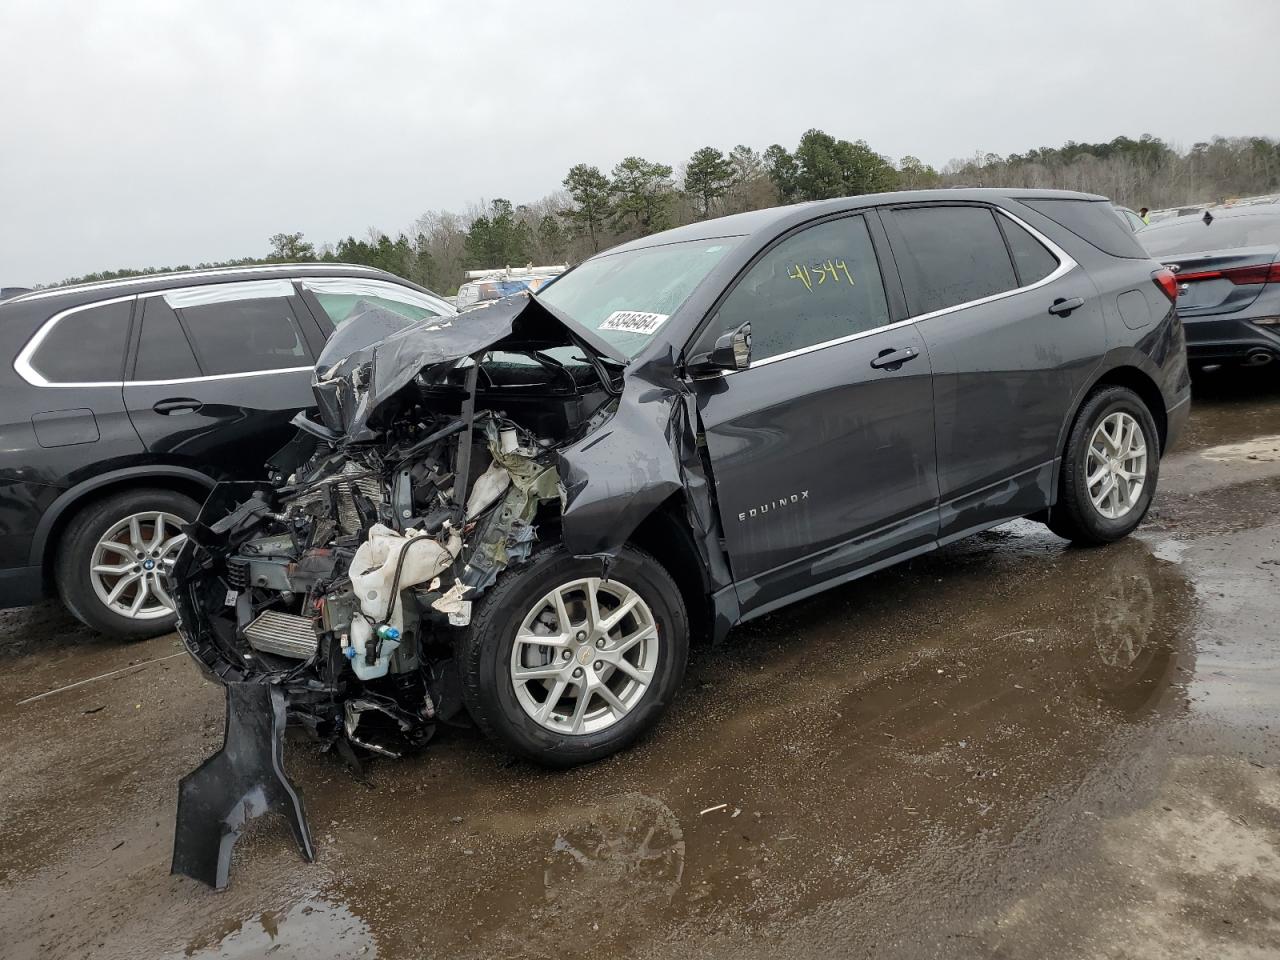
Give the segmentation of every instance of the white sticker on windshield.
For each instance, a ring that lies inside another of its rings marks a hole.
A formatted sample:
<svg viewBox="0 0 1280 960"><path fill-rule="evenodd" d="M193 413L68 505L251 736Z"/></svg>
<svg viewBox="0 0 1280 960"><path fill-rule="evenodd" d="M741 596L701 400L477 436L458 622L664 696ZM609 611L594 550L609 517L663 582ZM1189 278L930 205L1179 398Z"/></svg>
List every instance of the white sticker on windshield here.
<svg viewBox="0 0 1280 960"><path fill-rule="evenodd" d="M634 311L613 311L597 329L601 330L617 331L647 335L653 333L668 319L669 315L654 313Z"/></svg>

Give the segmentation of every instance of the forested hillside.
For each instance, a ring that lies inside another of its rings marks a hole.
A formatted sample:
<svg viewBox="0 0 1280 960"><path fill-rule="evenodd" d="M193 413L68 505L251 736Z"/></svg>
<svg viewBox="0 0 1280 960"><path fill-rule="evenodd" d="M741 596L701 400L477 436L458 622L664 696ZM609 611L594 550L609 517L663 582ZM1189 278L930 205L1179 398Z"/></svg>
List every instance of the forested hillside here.
<svg viewBox="0 0 1280 960"><path fill-rule="evenodd" d="M742 144L727 151L711 146L701 148L678 167L636 156L622 158L609 172L587 164L573 165L556 191L524 204L498 198L464 212L428 211L392 234L373 226L362 240L352 236L317 246L298 232L270 236L268 252L217 265L288 261L336 261L377 266L448 295L456 290L466 269L578 261L612 244L695 220L775 205L880 191L948 186L1004 186L1061 188L1101 193L1126 206L1157 208L1280 191L1280 141L1267 137L1218 137L1181 151L1150 135L1092 144L1071 142L1006 156L987 154L950 162L939 171L910 155L893 162L860 140L850 142L816 129L806 132L792 151L776 143L761 151ZM139 269L116 269L66 281L72 283L187 267L174 265Z"/></svg>

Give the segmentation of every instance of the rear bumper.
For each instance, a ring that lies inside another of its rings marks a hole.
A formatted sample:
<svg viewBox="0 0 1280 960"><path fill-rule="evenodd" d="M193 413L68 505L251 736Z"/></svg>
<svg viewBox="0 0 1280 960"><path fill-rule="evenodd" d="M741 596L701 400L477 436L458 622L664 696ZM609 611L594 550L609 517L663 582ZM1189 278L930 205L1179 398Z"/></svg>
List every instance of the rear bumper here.
<svg viewBox="0 0 1280 960"><path fill-rule="evenodd" d="M1182 317L1186 338L1188 359L1196 363L1248 361L1251 356L1266 355L1272 360L1280 360L1280 327L1261 327L1242 317L1218 317L1190 318Z"/></svg>
<svg viewBox="0 0 1280 960"><path fill-rule="evenodd" d="M0 608L16 607L29 605L44 597L43 572L41 566L29 566L0 570Z"/></svg>

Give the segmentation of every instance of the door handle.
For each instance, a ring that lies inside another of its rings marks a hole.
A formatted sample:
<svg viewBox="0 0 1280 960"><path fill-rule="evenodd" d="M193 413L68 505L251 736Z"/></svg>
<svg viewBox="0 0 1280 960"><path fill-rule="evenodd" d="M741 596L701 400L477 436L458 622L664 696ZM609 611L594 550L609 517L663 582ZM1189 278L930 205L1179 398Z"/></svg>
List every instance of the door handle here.
<svg viewBox="0 0 1280 960"><path fill-rule="evenodd" d="M1080 297L1073 297L1068 299L1060 298L1056 299L1048 309L1049 313L1060 316L1067 316L1076 309L1081 308L1084 304L1084 300Z"/></svg>
<svg viewBox="0 0 1280 960"><path fill-rule="evenodd" d="M897 370L905 363L920 355L916 349L908 347L899 349L889 348L881 351L870 363L871 368Z"/></svg>
<svg viewBox="0 0 1280 960"><path fill-rule="evenodd" d="M156 402L152 408L155 412L165 415L178 415L198 411L202 406L201 402L192 398L168 398Z"/></svg>

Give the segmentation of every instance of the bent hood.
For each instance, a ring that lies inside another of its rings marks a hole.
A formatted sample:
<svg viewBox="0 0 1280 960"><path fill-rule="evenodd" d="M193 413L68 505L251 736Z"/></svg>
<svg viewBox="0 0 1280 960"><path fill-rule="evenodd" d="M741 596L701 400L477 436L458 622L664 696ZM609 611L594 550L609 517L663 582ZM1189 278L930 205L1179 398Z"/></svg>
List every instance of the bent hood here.
<svg viewBox="0 0 1280 960"><path fill-rule="evenodd" d="M627 358L597 334L573 324L567 317L528 294L520 294L463 314L420 320L360 349L350 350L354 336L336 336L317 361L313 389L324 425L355 442L371 440L379 434L368 426L377 409L427 368L455 362L501 343L573 343L599 356L625 365ZM358 324L354 331L371 328L382 332L390 319L381 315L386 312L374 307L346 325Z"/></svg>

